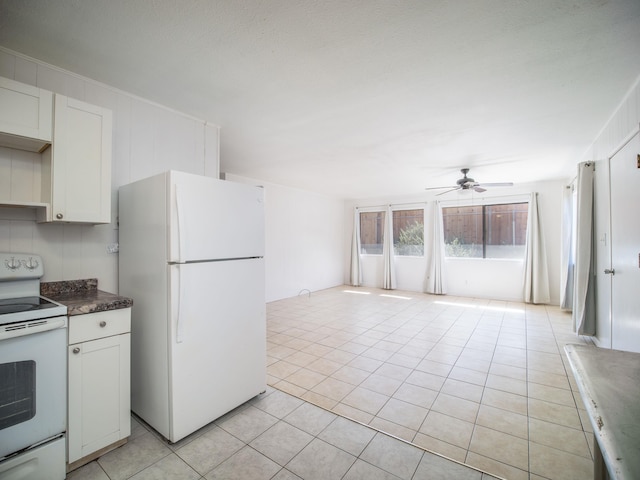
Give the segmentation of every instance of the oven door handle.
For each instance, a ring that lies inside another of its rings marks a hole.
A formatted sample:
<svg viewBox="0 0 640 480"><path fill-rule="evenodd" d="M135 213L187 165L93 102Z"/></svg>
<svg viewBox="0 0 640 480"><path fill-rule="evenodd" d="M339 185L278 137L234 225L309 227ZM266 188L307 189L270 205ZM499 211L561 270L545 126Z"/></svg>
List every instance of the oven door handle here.
<svg viewBox="0 0 640 480"><path fill-rule="evenodd" d="M44 320L37 320L16 324L6 325L0 328L0 341L27 335L44 332L61 328L65 328L67 324L67 316L63 317L56 317Z"/></svg>

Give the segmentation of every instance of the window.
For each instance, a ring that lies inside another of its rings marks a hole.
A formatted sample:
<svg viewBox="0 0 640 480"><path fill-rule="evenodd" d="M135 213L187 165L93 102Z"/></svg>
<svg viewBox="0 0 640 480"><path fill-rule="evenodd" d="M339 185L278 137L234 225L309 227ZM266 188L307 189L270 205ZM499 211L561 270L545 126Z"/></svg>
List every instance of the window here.
<svg viewBox="0 0 640 480"><path fill-rule="evenodd" d="M398 210L392 212L394 254L400 256L424 256L424 209L418 209L414 210ZM385 222L385 212L360 212L360 241L362 254L379 255L383 254L383 245Z"/></svg>
<svg viewBox="0 0 640 480"><path fill-rule="evenodd" d="M450 207L443 208L443 222L446 256L451 257L498 258L523 258L525 248L528 211L528 203L514 203L512 204L502 204L478 206Z"/></svg>
<svg viewBox="0 0 640 480"><path fill-rule="evenodd" d="M393 211L393 242L395 255L402 256L424 256L424 209L416 209L414 210L401 210Z"/></svg>
<svg viewBox="0 0 640 480"><path fill-rule="evenodd" d="M360 212L360 232L361 254L374 254L381 255L383 251L383 239L385 212Z"/></svg>

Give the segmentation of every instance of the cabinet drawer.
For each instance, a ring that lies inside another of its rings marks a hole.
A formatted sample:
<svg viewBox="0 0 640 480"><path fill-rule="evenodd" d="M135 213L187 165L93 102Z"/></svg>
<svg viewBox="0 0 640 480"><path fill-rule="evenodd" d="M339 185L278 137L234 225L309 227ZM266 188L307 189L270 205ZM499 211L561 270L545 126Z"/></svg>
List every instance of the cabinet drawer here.
<svg viewBox="0 0 640 480"><path fill-rule="evenodd" d="M121 309L74 316L69 317L69 344L73 344L124 333L130 332L130 322L131 308Z"/></svg>

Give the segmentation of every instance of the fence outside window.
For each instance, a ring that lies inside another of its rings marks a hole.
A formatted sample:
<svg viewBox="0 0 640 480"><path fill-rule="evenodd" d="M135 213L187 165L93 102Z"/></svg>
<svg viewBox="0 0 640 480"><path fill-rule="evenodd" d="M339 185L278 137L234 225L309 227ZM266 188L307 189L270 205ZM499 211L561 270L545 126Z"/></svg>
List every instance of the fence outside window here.
<svg viewBox="0 0 640 480"><path fill-rule="evenodd" d="M528 211L528 202L518 203L443 208L443 223L446 257L491 258L524 258Z"/></svg>

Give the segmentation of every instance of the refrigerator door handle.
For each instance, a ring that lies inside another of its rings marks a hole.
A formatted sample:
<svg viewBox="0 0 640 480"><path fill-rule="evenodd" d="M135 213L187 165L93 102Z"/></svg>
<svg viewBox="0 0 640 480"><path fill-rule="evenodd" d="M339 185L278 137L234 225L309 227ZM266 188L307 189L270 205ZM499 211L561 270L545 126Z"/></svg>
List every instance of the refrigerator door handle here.
<svg viewBox="0 0 640 480"><path fill-rule="evenodd" d="M175 188L176 210L177 219L178 241L179 241L178 250L178 263L184 263L184 245L186 244L184 222L184 214L183 207L184 203L182 200L182 185L176 183Z"/></svg>
<svg viewBox="0 0 640 480"><path fill-rule="evenodd" d="M184 304L184 290L182 287L180 279L181 270L180 265L174 265L173 268L176 268L177 273L176 278L177 282L178 300L177 312L176 327L176 343L182 343L184 334L184 322L182 309Z"/></svg>

